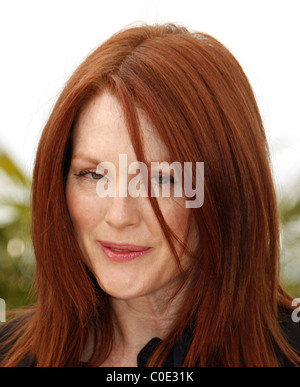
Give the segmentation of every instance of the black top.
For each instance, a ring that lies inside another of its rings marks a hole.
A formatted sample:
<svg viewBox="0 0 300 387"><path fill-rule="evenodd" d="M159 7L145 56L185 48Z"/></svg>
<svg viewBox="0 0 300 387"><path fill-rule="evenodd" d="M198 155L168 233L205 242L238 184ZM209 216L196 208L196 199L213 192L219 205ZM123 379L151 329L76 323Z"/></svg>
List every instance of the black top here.
<svg viewBox="0 0 300 387"><path fill-rule="evenodd" d="M280 314L279 323L283 331L285 336L290 344L300 357L300 322L294 322L292 319L292 311L288 310L282 310ZM164 364L164 367L180 367L182 364L188 351L191 341L191 336L186 330L180 339L176 343L170 352ZM153 337L143 348L138 355L137 360L138 367L144 367L152 354L160 343L161 339L157 337ZM14 325L14 321L7 323L0 326L0 348L3 341L10 333ZM280 350L275 348L280 367L293 367L293 365ZM34 367L35 365L33 361L28 357L25 357L17 367ZM0 349L0 367L1 365L1 360L5 355L7 348ZM81 362L79 366L84 367L87 363Z"/></svg>

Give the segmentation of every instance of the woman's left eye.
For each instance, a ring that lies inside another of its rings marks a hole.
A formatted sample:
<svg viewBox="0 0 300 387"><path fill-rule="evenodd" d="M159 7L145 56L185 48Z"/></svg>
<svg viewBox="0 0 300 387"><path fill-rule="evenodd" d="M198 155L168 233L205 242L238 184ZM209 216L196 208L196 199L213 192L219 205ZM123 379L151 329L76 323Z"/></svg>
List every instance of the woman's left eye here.
<svg viewBox="0 0 300 387"><path fill-rule="evenodd" d="M174 184L174 179L173 177L168 175L164 175L160 174L160 175L153 178L152 180L156 180L154 181L158 184L163 184L161 185L167 184L169 183Z"/></svg>

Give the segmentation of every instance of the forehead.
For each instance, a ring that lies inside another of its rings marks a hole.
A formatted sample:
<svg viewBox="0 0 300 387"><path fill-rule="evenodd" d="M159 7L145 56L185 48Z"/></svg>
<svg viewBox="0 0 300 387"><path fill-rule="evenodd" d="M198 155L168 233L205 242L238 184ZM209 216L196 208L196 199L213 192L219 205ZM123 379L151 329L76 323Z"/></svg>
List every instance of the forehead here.
<svg viewBox="0 0 300 387"><path fill-rule="evenodd" d="M118 153L134 153L127 128L122 107L117 98L109 92L105 92L89 101L80 114L75 125L73 135L73 152L87 152L92 153L96 157L96 153L101 152L101 158L103 161L103 151L105 154ZM140 125L141 135L144 145L145 153L145 157L150 160L163 160L168 158L169 154L166 146L159 136L157 131L149 117L142 109L137 108L137 112Z"/></svg>

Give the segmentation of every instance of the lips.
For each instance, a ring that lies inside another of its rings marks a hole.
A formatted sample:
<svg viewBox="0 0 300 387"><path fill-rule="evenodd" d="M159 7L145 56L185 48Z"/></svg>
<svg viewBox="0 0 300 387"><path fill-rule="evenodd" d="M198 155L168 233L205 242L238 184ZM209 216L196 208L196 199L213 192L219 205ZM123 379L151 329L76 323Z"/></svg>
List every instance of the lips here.
<svg viewBox="0 0 300 387"><path fill-rule="evenodd" d="M141 257L149 252L153 248L149 247L141 246L130 244L120 244L111 242L103 241L98 241L102 249L109 259L119 262L131 261L132 260Z"/></svg>

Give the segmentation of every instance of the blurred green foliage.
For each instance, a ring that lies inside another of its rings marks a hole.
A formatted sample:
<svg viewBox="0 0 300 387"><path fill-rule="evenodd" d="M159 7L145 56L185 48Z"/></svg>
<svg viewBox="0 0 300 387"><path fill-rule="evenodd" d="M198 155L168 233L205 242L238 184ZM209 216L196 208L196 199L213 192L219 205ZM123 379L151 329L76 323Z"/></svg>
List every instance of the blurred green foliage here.
<svg viewBox="0 0 300 387"><path fill-rule="evenodd" d="M278 203L281 228L281 270L282 282L285 288L293 297L298 298L300 297L300 180L289 187L289 193L286 193Z"/></svg>
<svg viewBox="0 0 300 387"><path fill-rule="evenodd" d="M34 255L31 241L30 226L30 197L31 179L25 175L22 170L5 151L0 149L0 298L5 299L7 311L16 308L31 304L35 301L33 296L31 299L34 270Z"/></svg>
<svg viewBox="0 0 300 387"><path fill-rule="evenodd" d="M0 269L0 298L5 300L7 310L26 306L35 302L32 290L34 271L34 253L32 248L30 230L30 194L31 180L5 151L0 150ZM300 297L300 209L299 186L291 187L291 195L283 197L278 204L281 222L282 250L282 280L285 288L294 297Z"/></svg>

